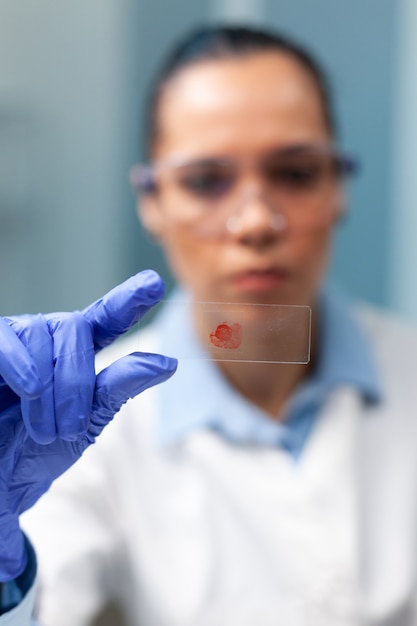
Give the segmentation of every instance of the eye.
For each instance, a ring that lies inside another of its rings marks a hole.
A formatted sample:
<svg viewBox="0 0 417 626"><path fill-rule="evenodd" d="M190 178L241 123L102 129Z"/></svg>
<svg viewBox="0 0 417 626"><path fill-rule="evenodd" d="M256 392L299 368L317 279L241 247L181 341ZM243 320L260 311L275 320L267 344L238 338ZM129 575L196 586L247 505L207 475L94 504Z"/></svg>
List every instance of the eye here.
<svg viewBox="0 0 417 626"><path fill-rule="evenodd" d="M300 190L307 190L314 187L321 182L325 173L325 168L323 163L315 159L298 159L285 162L281 162L269 163L266 167L266 172L268 180L276 186L282 186L294 191Z"/></svg>
<svg viewBox="0 0 417 626"><path fill-rule="evenodd" d="M192 167L182 168L177 173L177 184L185 191L197 197L209 199L215 199L222 196L230 190L234 182L234 176L232 172L224 167L212 166L214 167Z"/></svg>

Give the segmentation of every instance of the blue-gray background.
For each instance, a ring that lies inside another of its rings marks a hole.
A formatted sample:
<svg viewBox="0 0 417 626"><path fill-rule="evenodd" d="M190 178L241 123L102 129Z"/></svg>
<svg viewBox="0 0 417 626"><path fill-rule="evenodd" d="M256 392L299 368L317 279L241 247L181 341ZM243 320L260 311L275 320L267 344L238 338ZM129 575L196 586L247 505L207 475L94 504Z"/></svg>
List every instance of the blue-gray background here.
<svg viewBox="0 0 417 626"><path fill-rule="evenodd" d="M306 43L330 71L341 132L341 144L361 160L361 176L350 186L350 214L338 234L332 274L353 295L396 309L417 321L417 292L412 283L414 246L410 233L414 213L397 204L395 189L411 189L414 182L413 169L398 166L402 158L411 163L400 139L408 133L398 96L407 80L407 49L402 44L409 0L349 0L286 0L242 1L174 0L0 0L0 314L80 308L137 270L154 266L172 284L158 248L148 243L136 219L134 201L128 182L128 168L140 157L141 117L147 84L163 53L176 37L192 26L222 17L242 17L246 21L274 26ZM402 244L404 233L409 236L408 248ZM403 196L400 201L409 207L409 198ZM400 177L408 171L406 185Z"/></svg>

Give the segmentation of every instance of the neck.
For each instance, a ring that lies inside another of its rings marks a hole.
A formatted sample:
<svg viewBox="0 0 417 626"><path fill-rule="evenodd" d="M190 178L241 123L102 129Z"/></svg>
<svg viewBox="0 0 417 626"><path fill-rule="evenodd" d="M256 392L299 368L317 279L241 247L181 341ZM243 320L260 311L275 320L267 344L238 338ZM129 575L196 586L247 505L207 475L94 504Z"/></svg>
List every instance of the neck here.
<svg viewBox="0 0 417 626"><path fill-rule="evenodd" d="M219 365L224 375L229 381L244 397L267 413L272 418L280 421L284 420L283 409L296 388L308 374L311 368L310 364L251 363L231 362L220 361Z"/></svg>

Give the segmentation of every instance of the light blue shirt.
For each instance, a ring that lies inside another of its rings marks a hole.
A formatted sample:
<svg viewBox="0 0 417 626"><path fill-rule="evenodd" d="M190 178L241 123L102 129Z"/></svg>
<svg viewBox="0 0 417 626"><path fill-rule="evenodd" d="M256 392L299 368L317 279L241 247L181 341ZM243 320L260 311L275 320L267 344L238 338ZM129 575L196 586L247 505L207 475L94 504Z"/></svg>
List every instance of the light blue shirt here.
<svg viewBox="0 0 417 626"><path fill-rule="evenodd" d="M382 395L375 362L368 341L347 300L333 289L326 288L320 298L319 340L314 370L298 389L284 408L284 419L276 422L260 409L248 401L226 381L213 361L199 359L204 354L194 333L189 307L178 308L168 302L154 324L154 329L160 339L164 353L174 356L181 353L182 346L187 345L187 351L192 360L180 360L178 370L174 377L158 389L161 416L157 428L157 437L160 444L165 445L175 444L192 432L202 429L212 429L232 443L247 445L279 446L285 449L296 459L300 457L305 443L319 415L320 408L331 391L338 386L351 386L357 389L365 402L373 403L379 401ZM175 292L173 299L181 299L181 295Z"/></svg>

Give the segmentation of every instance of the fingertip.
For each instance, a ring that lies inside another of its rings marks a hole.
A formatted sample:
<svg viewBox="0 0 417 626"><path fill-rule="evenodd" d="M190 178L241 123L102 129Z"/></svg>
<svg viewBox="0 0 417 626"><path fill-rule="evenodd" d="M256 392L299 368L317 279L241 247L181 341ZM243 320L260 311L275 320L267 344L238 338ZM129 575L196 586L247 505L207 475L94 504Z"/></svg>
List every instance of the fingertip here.
<svg viewBox="0 0 417 626"><path fill-rule="evenodd" d="M42 398L36 398L33 400L27 400L26 398L22 398L21 405L23 422L24 422L26 430L32 440L41 445L47 445L52 443L56 438L56 432L53 424L42 421L43 413Z"/></svg>
<svg viewBox="0 0 417 626"><path fill-rule="evenodd" d="M164 356L162 358L163 367L166 372L167 372L169 378L170 377L176 372L176 371L178 367L178 359L172 357Z"/></svg>
<svg viewBox="0 0 417 626"><path fill-rule="evenodd" d="M22 394L25 398L29 400L33 400L39 398L42 394L44 390L44 385L35 373L33 373L32 376L28 376L27 380L26 380Z"/></svg>
<svg viewBox="0 0 417 626"><path fill-rule="evenodd" d="M52 417L48 407L50 404L48 401L48 393L32 400L22 397L21 404L22 418L27 432L33 441L41 445L47 445L53 442L56 438L55 419L48 419ZM45 417L45 410L48 412Z"/></svg>
<svg viewBox="0 0 417 626"><path fill-rule="evenodd" d="M165 291L165 285L163 280L159 274L155 270L147 269L140 272L134 277L137 279L138 287L141 289L146 288L146 294L149 298L149 302L157 302L163 298Z"/></svg>
<svg viewBox="0 0 417 626"><path fill-rule="evenodd" d="M98 351L108 345L116 338L128 330L135 324L156 304L161 300L165 291L165 285L158 273L153 270L144 270L130 278L110 291L101 298L83 310L82 314L91 326L93 337L94 351Z"/></svg>
<svg viewBox="0 0 417 626"><path fill-rule="evenodd" d="M135 352L130 355L133 359L132 363L139 363L143 366L145 366L156 375L162 378L164 377L168 378L174 374L178 365L178 359L156 353Z"/></svg>
<svg viewBox="0 0 417 626"><path fill-rule="evenodd" d="M178 363L177 359L163 355L150 353L137 353L137 356L144 366L146 362L146 368L151 376L149 379L149 384L146 386L151 386L162 383L168 380L173 376L177 369Z"/></svg>
<svg viewBox="0 0 417 626"><path fill-rule="evenodd" d="M41 431L35 431L33 428L30 432L28 429L28 433L33 440L37 443L41 445L49 445L55 441L57 437L56 434L40 432Z"/></svg>
<svg viewBox="0 0 417 626"><path fill-rule="evenodd" d="M37 367L32 360L24 364L20 364L21 367L19 379L19 389L14 389L21 397L30 400L38 399L43 393L45 385L40 379Z"/></svg>

